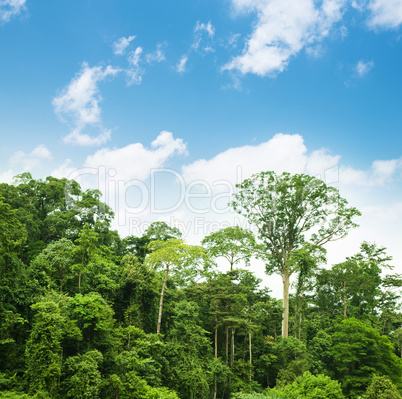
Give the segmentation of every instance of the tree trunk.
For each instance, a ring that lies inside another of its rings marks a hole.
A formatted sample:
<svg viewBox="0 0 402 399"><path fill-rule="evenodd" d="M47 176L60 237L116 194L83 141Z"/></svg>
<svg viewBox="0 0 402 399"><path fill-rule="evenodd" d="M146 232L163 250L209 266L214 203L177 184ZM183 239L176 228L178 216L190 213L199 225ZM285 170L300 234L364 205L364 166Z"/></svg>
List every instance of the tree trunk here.
<svg viewBox="0 0 402 399"><path fill-rule="evenodd" d="M235 328L232 328L231 341L231 347L230 364L230 369L232 372L233 367L234 353L234 342ZM231 384L231 374L229 377L229 387Z"/></svg>
<svg viewBox="0 0 402 399"><path fill-rule="evenodd" d="M249 358L250 368L249 381L251 382L252 365L252 342L251 331L249 334Z"/></svg>
<svg viewBox="0 0 402 399"><path fill-rule="evenodd" d="M217 303L215 303L215 337L215 358L217 358L218 348L218 325L217 308Z"/></svg>
<svg viewBox="0 0 402 399"><path fill-rule="evenodd" d="M162 315L163 299L167 281L169 269L169 265L167 265L166 268L165 278L163 284L160 299L159 312L158 317L157 334L160 334L161 322Z"/></svg>
<svg viewBox="0 0 402 399"><path fill-rule="evenodd" d="M232 372L234 357L234 339L236 327L232 329L231 344L231 354L230 369Z"/></svg>
<svg viewBox="0 0 402 399"><path fill-rule="evenodd" d="M346 283L344 283L343 291L344 291L343 299L344 309L344 317L347 318L347 312L346 297Z"/></svg>
<svg viewBox="0 0 402 399"><path fill-rule="evenodd" d="M225 343L225 349L226 361L226 365L228 365L228 357L229 357L228 353L229 353L228 347L228 343L229 339L228 338L229 333L228 332L228 327L226 324L225 329L226 338Z"/></svg>
<svg viewBox="0 0 402 399"><path fill-rule="evenodd" d="M218 326L217 307L217 302L215 302L215 359L217 359L218 355ZM217 395L217 378L215 373L214 378L214 397L212 398L216 399Z"/></svg>
<svg viewBox="0 0 402 399"><path fill-rule="evenodd" d="M81 278L82 270L80 270L79 275L79 292L81 295ZM83 251L82 258L82 266L84 269L84 253Z"/></svg>
<svg viewBox="0 0 402 399"><path fill-rule="evenodd" d="M289 317L289 296L290 276L287 270L286 269L282 277L283 285L283 310L284 308L282 327L282 337L284 338L288 337Z"/></svg>
<svg viewBox="0 0 402 399"><path fill-rule="evenodd" d="M302 315L300 312L299 321L299 340L301 339L302 323Z"/></svg>

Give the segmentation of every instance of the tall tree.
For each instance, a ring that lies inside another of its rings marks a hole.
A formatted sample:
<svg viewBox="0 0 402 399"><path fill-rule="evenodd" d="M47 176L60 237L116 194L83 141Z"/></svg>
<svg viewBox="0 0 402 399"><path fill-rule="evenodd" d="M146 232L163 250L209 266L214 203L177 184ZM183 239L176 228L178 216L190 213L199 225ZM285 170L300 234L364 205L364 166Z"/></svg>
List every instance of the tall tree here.
<svg viewBox="0 0 402 399"><path fill-rule="evenodd" d="M149 245L149 249L151 252L146 259L147 264L153 267L158 267L162 266L165 271L165 275L161 292L158 318L157 331L158 335L160 333L161 325L163 302L164 295L169 274L172 268L176 269L176 271L180 273L180 280L183 282L192 277L196 276L198 272L197 266L205 266L207 258L203 247L185 244L183 240L179 239L171 239L167 241L152 241Z"/></svg>
<svg viewBox="0 0 402 399"><path fill-rule="evenodd" d="M213 258L223 257L230 263L230 271L233 271L233 266L243 261L249 267L251 257L254 255L256 247L256 243L254 235L250 230L244 229L239 226L234 226L222 229L207 236L202 241L202 245L207 248L208 254Z"/></svg>
<svg viewBox="0 0 402 399"><path fill-rule="evenodd" d="M339 195L338 190L325 184L322 180L303 174L292 175L285 172L280 175L270 171L256 174L237 185L239 192L234 195L234 199L231 204L235 211L247 218L249 222L258 228L259 237L264 245L268 260L266 270L268 274L277 273L281 275L283 284L283 302L284 312L282 330L282 337L288 337L289 311L289 296L290 276L295 270L290 261L292 252L302 246L307 241L314 245L321 246L328 242L344 237L350 229L357 226L353 219L361 214L355 207L347 207L347 201Z"/></svg>
<svg viewBox="0 0 402 399"><path fill-rule="evenodd" d="M380 311L384 311L388 309L389 301L395 306L396 299L394 294L391 289L400 284L400 278L397 276L391 276L381 277L381 273L386 269L393 269L387 264L391 257L387 256L385 252L385 248L378 247L374 244L363 242L360 248L360 252L353 256L346 259L346 261L335 265L329 270L323 269L319 271L316 276L316 303L320 309L331 315L343 315L344 318L351 317L356 317L360 319L368 319L372 320Z"/></svg>
<svg viewBox="0 0 402 399"><path fill-rule="evenodd" d="M146 229L144 233L141 237L131 236L126 237L122 240L123 248L123 254L134 254L138 258L140 262L143 262L150 251L148 246L151 241L166 241L172 239L180 239L182 235L179 229L174 227L171 227L164 222L154 222Z"/></svg>
<svg viewBox="0 0 402 399"><path fill-rule="evenodd" d="M313 245L306 243L303 247L292 252L289 262L290 265L294 265L297 270L297 279L295 283L296 291L294 301L294 330L295 336L301 339L302 331L302 326L303 310L307 305L305 295L306 291L312 291L313 287L312 279L315 274L318 264L326 262L325 253L325 249L319 246Z"/></svg>
<svg viewBox="0 0 402 399"><path fill-rule="evenodd" d="M87 266L92 257L98 252L98 248L96 246L98 239L98 233L97 233L91 229L87 222L84 226L83 230L79 233L79 237L75 241L78 245L75 251L79 257L80 262L72 266L73 271L78 272L78 285L79 293L81 293L81 284L82 274L88 271Z"/></svg>

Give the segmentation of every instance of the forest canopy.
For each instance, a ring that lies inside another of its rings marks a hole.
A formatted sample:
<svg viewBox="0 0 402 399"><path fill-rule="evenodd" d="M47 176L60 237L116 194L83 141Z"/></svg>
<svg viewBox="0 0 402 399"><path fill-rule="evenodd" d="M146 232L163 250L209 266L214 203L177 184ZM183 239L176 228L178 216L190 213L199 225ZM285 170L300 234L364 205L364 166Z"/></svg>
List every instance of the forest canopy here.
<svg viewBox="0 0 402 399"><path fill-rule="evenodd" d="M160 399L353 398L402 398L402 315L400 311L401 276L392 272L392 260L386 249L374 243L362 242L359 252L336 265L328 265L325 256L325 243L345 236L356 224L360 212L347 204L335 189L310 176L263 172L241 182L232 201L233 208L257 227L258 234L239 226L223 228L204 237L200 245L189 245L178 229L160 221L151 224L142 235L122 237L110 227L114 216L112 209L101 201L102 193L97 190L83 190L76 181L51 177L36 181L28 172L17 176L12 184L0 183L0 398L123 398ZM267 274L278 273L283 278L284 298L278 301L253 273L255 259L263 260ZM217 266L218 259L224 259L223 268Z"/></svg>

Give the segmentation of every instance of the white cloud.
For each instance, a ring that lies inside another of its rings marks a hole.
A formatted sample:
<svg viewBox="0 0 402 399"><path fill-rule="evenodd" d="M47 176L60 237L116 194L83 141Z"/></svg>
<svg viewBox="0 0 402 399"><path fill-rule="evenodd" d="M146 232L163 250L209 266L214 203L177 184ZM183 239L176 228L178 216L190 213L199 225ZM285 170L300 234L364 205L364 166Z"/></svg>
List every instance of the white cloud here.
<svg viewBox="0 0 402 399"><path fill-rule="evenodd" d="M348 31L347 27L344 25L341 26L339 31L340 31L341 38L344 39L347 37L349 32Z"/></svg>
<svg viewBox="0 0 402 399"><path fill-rule="evenodd" d="M27 171L31 171L32 169L41 165L42 161L47 161L52 160L52 156L50 152L45 145L39 145L35 147L31 153L26 153L22 151L18 151L13 154L10 159L10 162L13 168L14 169L23 172Z"/></svg>
<svg viewBox="0 0 402 399"><path fill-rule="evenodd" d="M323 0L319 8L313 0L231 0L237 13L248 13L253 12L257 14L257 21L244 49L243 54L234 58L224 66L222 70L238 70L242 74L252 73L261 76L274 75L283 71L287 66L290 59L301 51L304 47L313 45L329 35L332 26L342 18L343 7L347 4L346 0Z"/></svg>
<svg viewBox="0 0 402 399"><path fill-rule="evenodd" d="M165 49L167 44L164 42L165 43L161 43L157 44L155 52L149 53L145 56L146 62L151 63L157 62L158 63L166 60L165 53Z"/></svg>
<svg viewBox="0 0 402 399"><path fill-rule="evenodd" d="M143 49L141 47L137 47L135 51L130 52L130 53L128 57L128 61L131 66L134 67L138 66L140 62L142 53L143 53Z"/></svg>
<svg viewBox="0 0 402 399"><path fill-rule="evenodd" d="M389 160L377 160L373 162L369 170L359 170L349 166L343 166L340 170L340 179L343 184L359 186L374 186L378 187L391 182L402 173L402 158Z"/></svg>
<svg viewBox="0 0 402 399"><path fill-rule="evenodd" d="M238 44L239 39L241 35L238 33L234 34L231 34L228 39L227 42L226 46L230 48L236 48Z"/></svg>
<svg viewBox="0 0 402 399"><path fill-rule="evenodd" d="M11 184L13 180L13 177L17 174L11 169L7 170L9 171L0 172L0 183L4 183Z"/></svg>
<svg viewBox="0 0 402 399"><path fill-rule="evenodd" d="M207 23L200 23L198 20L194 28L194 38L192 46L191 46L194 51L200 51L204 53L213 52L214 50L212 46L212 40L215 34L215 29L212 25L210 21ZM204 46L200 44L205 43Z"/></svg>
<svg viewBox="0 0 402 399"><path fill-rule="evenodd" d="M360 60L357 64L355 68L354 68L357 75L357 76L361 78L365 76L372 70L374 66L374 62L372 61L364 62L366 61Z"/></svg>
<svg viewBox="0 0 402 399"><path fill-rule="evenodd" d="M82 128L76 128L71 131L68 135L63 138L63 142L71 144L76 144L82 146L97 146L101 145L105 143L110 139L111 135L111 130L100 127L101 132L98 135L94 136L84 133L82 133Z"/></svg>
<svg viewBox="0 0 402 399"><path fill-rule="evenodd" d="M194 28L194 31L195 33L200 32L206 32L210 38L214 37L215 32L215 28L214 28L209 20L208 23L200 23L198 20Z"/></svg>
<svg viewBox="0 0 402 399"><path fill-rule="evenodd" d="M182 73L186 71L186 64L188 60L188 56L184 55L180 58L180 59L179 63L176 66L176 71L180 73Z"/></svg>
<svg viewBox="0 0 402 399"><path fill-rule="evenodd" d="M73 165L73 163L71 159L66 159L64 163L55 169L51 172L51 176L58 178L62 178L67 177L72 175L76 169Z"/></svg>
<svg viewBox="0 0 402 399"><path fill-rule="evenodd" d="M141 65L141 58L143 51L142 47L137 47L134 51L130 52L128 56L128 60L130 68L126 70L127 75L128 79L127 84L130 85L136 84L137 85L141 84L144 71L143 67Z"/></svg>
<svg viewBox="0 0 402 399"><path fill-rule="evenodd" d="M321 44L317 44L310 47L306 47L306 53L310 56L314 58L319 58L323 56L323 49Z"/></svg>
<svg viewBox="0 0 402 399"><path fill-rule="evenodd" d="M364 11L364 9L366 5L367 0L353 0L351 4L352 7L360 12Z"/></svg>
<svg viewBox="0 0 402 399"><path fill-rule="evenodd" d="M128 37L122 37L113 43L112 48L113 46L113 51L115 55L123 55L130 44L136 37L137 36L130 36Z"/></svg>
<svg viewBox="0 0 402 399"><path fill-rule="evenodd" d="M186 146L182 139L174 139L172 132L163 131L158 136L151 144L151 149L145 147L140 143L133 143L121 148L111 149L106 148L98 151L95 154L88 156L85 162L85 167L99 168L100 166L104 166L109 169L112 168L116 170L116 178L128 181L132 179L145 179L149 176L152 169L162 167L169 158L176 154L186 154Z"/></svg>
<svg viewBox="0 0 402 399"><path fill-rule="evenodd" d="M99 145L107 141L110 136L110 131L106 129L102 126L101 111L100 105L102 98L99 92L98 83L109 77L114 77L120 70L107 65L106 69L100 66L90 68L87 63L83 63L81 71L75 76L67 87L62 91L60 95L54 98L52 102L56 113L63 121L72 125L72 132L64 138L64 142L82 145ZM93 126L98 127L101 131L98 136L92 137L82 131L89 126Z"/></svg>
<svg viewBox="0 0 402 399"><path fill-rule="evenodd" d="M0 0L0 22L9 22L12 17L15 16L19 14L26 9L26 5L25 7L26 0Z"/></svg>
<svg viewBox="0 0 402 399"><path fill-rule="evenodd" d="M368 8L371 14L368 24L371 28L383 28L394 29L398 27L402 24L402 0L370 0L369 3Z"/></svg>
<svg viewBox="0 0 402 399"><path fill-rule="evenodd" d="M251 145L228 149L209 160L202 159L196 161L191 164L183 166L182 170L184 179L188 182L199 180L205 181L212 185L218 180L223 180L234 184L242 179L250 177L254 173L262 171L270 170L280 173L287 171L291 173L309 173L313 175L324 175L325 171L337 165L339 161L340 157L330 155L327 151L323 149L315 151L308 155L302 136L296 134L292 135L279 133L266 142L251 147Z"/></svg>

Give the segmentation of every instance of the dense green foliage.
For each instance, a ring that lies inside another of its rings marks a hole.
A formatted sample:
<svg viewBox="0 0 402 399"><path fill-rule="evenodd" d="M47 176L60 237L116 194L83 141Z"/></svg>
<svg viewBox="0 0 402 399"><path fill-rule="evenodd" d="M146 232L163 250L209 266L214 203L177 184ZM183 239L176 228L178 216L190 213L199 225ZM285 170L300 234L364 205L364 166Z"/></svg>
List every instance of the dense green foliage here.
<svg viewBox="0 0 402 399"><path fill-rule="evenodd" d="M332 267L325 265L325 254L320 244L320 236L333 227L336 237L344 235L351 216L357 214L341 201L341 210L346 218L342 227L325 218L334 214L315 213L323 229L309 237L299 234L284 266L294 274L294 287L289 296L289 335L282 338L283 302L273 298L253 272L253 260L257 257L265 259L270 274L279 264L265 242L258 241L249 230L232 227L213 232L203 240L204 247L186 244L179 230L161 222L153 223L141 237L121 237L109 228L114 213L100 201L101 193L95 190L82 191L78 183L64 179L34 180L28 173L16 177L14 185L0 184L0 399L106 398L163 399L249 399L400 398L402 383L402 319L398 301L401 276L383 274L391 268L385 249L363 242L359 253ZM273 179L270 190L279 190L271 218L277 217L276 234L279 242L290 222L280 204L280 198L287 198L293 183L299 182L303 192L324 201L327 192L336 197L334 190L312 184L315 180L302 176L282 175L285 184L274 186L279 177L267 173L264 178ZM216 265L216 258L224 258L230 263L223 272ZM267 194L261 185L259 195ZM293 204L298 211L299 202Z"/></svg>

